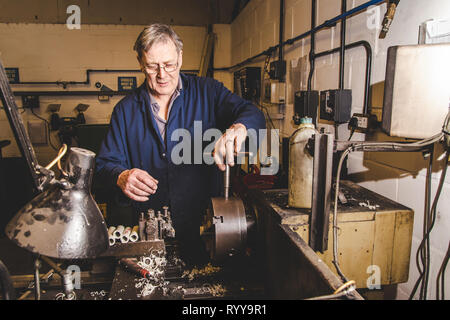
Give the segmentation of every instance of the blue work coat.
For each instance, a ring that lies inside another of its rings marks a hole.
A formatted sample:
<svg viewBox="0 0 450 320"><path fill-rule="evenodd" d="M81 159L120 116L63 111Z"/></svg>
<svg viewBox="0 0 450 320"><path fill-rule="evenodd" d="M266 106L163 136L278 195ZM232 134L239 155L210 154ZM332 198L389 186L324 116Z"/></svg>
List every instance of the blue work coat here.
<svg viewBox="0 0 450 320"><path fill-rule="evenodd" d="M137 168L147 171L150 175L159 181L156 193L150 196L148 202L139 202L131 201L137 212L151 208L158 210L167 204L170 208L176 233L186 230L198 230L201 216L208 205L211 196L217 196L222 188L220 180L221 174L216 165L196 164L174 164L171 158L172 150L178 142L171 139L172 133L176 128L186 128L194 138L194 121L202 121L203 132L211 127L223 131L235 123L242 123L249 129L265 129L265 118L261 111L251 103L232 93L221 83L213 79L186 75L181 73L182 87L180 94L174 101L168 117L165 142L162 138L151 110L149 94L145 82L131 94L122 99L115 107L111 117L110 128L102 144L96 159L96 177L108 185L112 186L124 196L121 190L116 186L117 178L123 170ZM208 140L204 145L211 144Z"/></svg>

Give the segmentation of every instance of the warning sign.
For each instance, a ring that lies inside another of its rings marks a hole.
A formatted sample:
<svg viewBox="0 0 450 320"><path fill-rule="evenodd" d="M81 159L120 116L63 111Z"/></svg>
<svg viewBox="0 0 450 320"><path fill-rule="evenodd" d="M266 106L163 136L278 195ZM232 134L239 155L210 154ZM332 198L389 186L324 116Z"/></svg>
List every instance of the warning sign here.
<svg viewBox="0 0 450 320"><path fill-rule="evenodd" d="M137 88L137 81L136 77L118 77L118 91L122 91L133 90Z"/></svg>

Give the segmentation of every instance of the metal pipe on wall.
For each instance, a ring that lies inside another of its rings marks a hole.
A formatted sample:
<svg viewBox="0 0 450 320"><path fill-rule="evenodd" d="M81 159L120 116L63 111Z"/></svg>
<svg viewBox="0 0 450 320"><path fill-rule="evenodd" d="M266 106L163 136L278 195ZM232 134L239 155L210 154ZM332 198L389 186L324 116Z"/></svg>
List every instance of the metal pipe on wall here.
<svg viewBox="0 0 450 320"><path fill-rule="evenodd" d="M307 89L309 91L311 91L312 87L312 78L314 73L315 65L315 34L316 30L311 33L310 47L309 58L310 66L310 70L308 78ZM316 26L316 0L312 0L311 21L311 30L315 30ZM309 99L309 95L308 96L308 100L310 100ZM310 102L308 101L308 106Z"/></svg>
<svg viewBox="0 0 450 320"><path fill-rule="evenodd" d="M349 16L356 14L365 9L373 5L380 4L386 0L371 0L352 9L348 11L344 14L339 15L310 30L293 38L287 40L282 43L282 45L291 45L296 42L312 34L313 33L325 28L329 28L337 23L340 20ZM221 68L217 68L213 71L229 71L247 64L260 57L270 55L274 51L278 49L279 44L269 48L262 52L251 57L241 62L229 67Z"/></svg>
<svg viewBox="0 0 450 320"><path fill-rule="evenodd" d="M280 9L279 28L279 43L278 47L279 55L279 61L283 61L284 59L284 48L283 44L284 34L284 19L285 13L284 4L284 0L280 0ZM286 77L283 77L283 81L284 79Z"/></svg>
<svg viewBox="0 0 450 320"><path fill-rule="evenodd" d="M356 47L363 46L366 52L366 68L365 73L364 102L364 106L363 113L368 113L369 99L369 94L371 77L372 55L372 49L370 45L367 41L356 41L358 42L351 43L345 46L345 50L351 49ZM325 51L315 54L315 58L316 58L332 54L338 52L341 48L336 48L331 50Z"/></svg>
<svg viewBox="0 0 450 320"><path fill-rule="evenodd" d="M27 81L25 82L21 81L11 84L14 85L62 85L65 89L69 85L90 85L91 81L90 77L91 73L140 73L143 71L139 69L88 69L84 72L86 72L86 81ZM182 72L191 73L197 73L199 70L182 70Z"/></svg>
<svg viewBox="0 0 450 320"><path fill-rule="evenodd" d="M346 18L341 19L341 24L340 43L341 41L340 48L340 59L339 78L339 89L344 89L344 82L345 60L345 49L346 27ZM341 8L341 12L343 15L346 11L347 6L346 4L347 0L342 0Z"/></svg>

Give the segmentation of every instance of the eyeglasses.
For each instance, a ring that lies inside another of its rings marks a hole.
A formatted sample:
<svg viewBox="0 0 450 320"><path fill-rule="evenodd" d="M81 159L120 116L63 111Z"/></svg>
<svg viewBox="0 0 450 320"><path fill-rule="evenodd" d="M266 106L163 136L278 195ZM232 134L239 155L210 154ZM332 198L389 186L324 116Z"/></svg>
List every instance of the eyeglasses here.
<svg viewBox="0 0 450 320"><path fill-rule="evenodd" d="M160 68L163 68L165 72L169 73L173 72L177 69L178 65L178 61L177 63L168 63L163 65L155 64L147 65L145 69L150 74L157 74L160 70Z"/></svg>

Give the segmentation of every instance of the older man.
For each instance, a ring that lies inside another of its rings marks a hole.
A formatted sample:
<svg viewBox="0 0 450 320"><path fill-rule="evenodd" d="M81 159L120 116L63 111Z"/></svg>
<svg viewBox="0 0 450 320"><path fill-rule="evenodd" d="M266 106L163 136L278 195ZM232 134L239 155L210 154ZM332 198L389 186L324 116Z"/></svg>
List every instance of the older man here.
<svg viewBox="0 0 450 320"><path fill-rule="evenodd" d="M247 135L247 130L265 128L265 119L260 110L247 101L232 93L216 80L186 75L180 72L183 58L183 42L170 26L155 23L145 28L138 37L134 47L141 68L146 79L143 85L119 102L115 107L111 117L110 129L99 151L96 166L97 176L106 183L118 187L124 195L130 199L137 212L150 208L159 209L166 204L170 206L177 237L187 243L195 243L198 236L201 214L208 204L208 199L219 192L218 171L216 167L191 162L179 164L174 164L172 152L179 141L172 139L173 132L180 127L194 133L194 122L200 121L203 132L209 128L228 129L215 144L214 159L219 169L223 171L225 160L233 166L233 153L239 150Z"/></svg>

